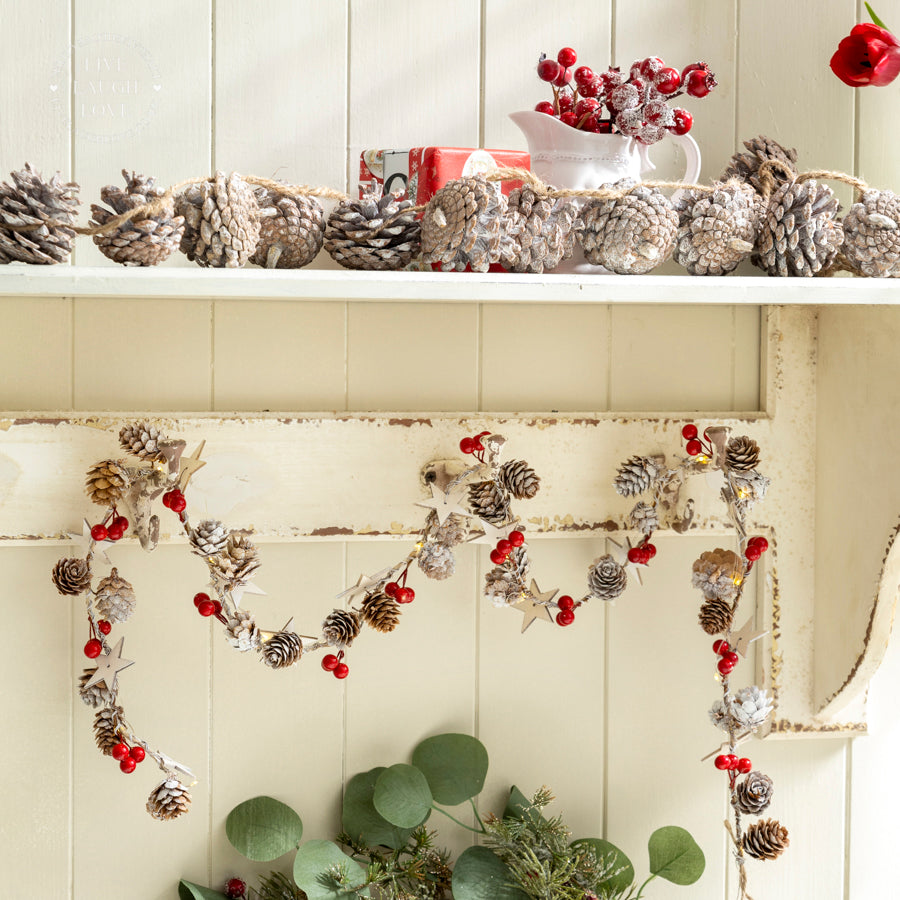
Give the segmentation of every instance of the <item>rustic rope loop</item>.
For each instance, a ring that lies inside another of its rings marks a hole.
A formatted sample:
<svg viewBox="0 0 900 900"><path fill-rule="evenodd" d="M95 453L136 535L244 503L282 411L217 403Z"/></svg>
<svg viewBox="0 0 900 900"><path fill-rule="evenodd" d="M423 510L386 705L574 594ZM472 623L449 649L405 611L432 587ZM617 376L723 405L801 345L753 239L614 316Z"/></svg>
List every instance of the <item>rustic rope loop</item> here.
<svg viewBox="0 0 900 900"><path fill-rule="evenodd" d="M848 184L856 189L856 202L858 202L864 192L869 190L869 185L864 181L846 173L830 170L811 170L798 174L794 168L781 160L771 159L763 162L760 166L758 172L764 198L768 200L776 186L776 179L773 173L777 171L786 176L787 180L791 182L802 183L809 180L830 180Z"/></svg>

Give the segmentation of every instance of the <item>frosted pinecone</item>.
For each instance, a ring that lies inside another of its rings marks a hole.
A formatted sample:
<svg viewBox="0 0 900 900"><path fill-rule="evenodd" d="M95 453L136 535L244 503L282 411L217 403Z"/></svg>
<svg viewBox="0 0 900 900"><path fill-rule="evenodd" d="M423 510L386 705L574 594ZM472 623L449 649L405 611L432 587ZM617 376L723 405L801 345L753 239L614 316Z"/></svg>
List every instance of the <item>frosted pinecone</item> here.
<svg viewBox="0 0 900 900"><path fill-rule="evenodd" d="M770 479L755 470L739 471L730 472L730 480L738 494L739 502L749 505L764 499L770 484Z"/></svg>
<svg viewBox="0 0 900 900"><path fill-rule="evenodd" d="M225 550L228 540L228 533L224 524L217 520L203 520L189 532L189 539L193 553L200 556L214 556Z"/></svg>
<svg viewBox="0 0 900 900"><path fill-rule="evenodd" d="M758 771L751 771L736 787L733 803L737 809L746 814L759 815L769 806L774 792L774 786L771 778Z"/></svg>
<svg viewBox="0 0 900 900"><path fill-rule="evenodd" d="M844 236L842 250L847 262L857 273L870 277L900 277L900 198L891 191L866 190L842 220Z"/></svg>
<svg viewBox="0 0 900 900"><path fill-rule="evenodd" d="M582 223L578 220L577 203L573 198L553 199L537 194L532 187L525 185L510 192L506 211L502 219L499 261L506 269L517 272L529 272L539 274L557 267L562 260L571 258L574 247L576 229Z"/></svg>
<svg viewBox="0 0 900 900"><path fill-rule="evenodd" d="M767 819L756 822L749 826L743 837L742 846L745 853L754 858L761 860L772 860L781 855L790 843L787 829L774 819Z"/></svg>
<svg viewBox="0 0 900 900"><path fill-rule="evenodd" d="M189 811L191 800L191 795L188 788L175 778L169 777L152 791L147 802L146 808L150 815L156 819L165 821L173 819Z"/></svg>
<svg viewBox="0 0 900 900"><path fill-rule="evenodd" d="M724 633L730 630L732 626L734 613L731 603L727 600L716 597L710 597L705 599L700 608L698 619L700 625L704 632L712 636Z"/></svg>
<svg viewBox="0 0 900 900"><path fill-rule="evenodd" d="M136 603L135 593L131 584L125 579L120 577L116 568L113 568L108 576L98 583L96 595L96 608L101 617L111 622L125 622L130 618L134 611Z"/></svg>
<svg viewBox="0 0 900 900"><path fill-rule="evenodd" d="M250 259L251 263L268 268L301 268L312 262L322 247L324 239L325 217L321 204L312 196L286 194L261 186L254 191L259 208L260 220L259 240Z"/></svg>
<svg viewBox="0 0 900 900"><path fill-rule="evenodd" d="M323 635L327 643L340 650L350 646L361 630L361 622L359 614L353 610L346 610L336 609L325 618L322 628Z"/></svg>
<svg viewBox="0 0 900 900"><path fill-rule="evenodd" d="M615 560L613 556L607 554L593 561L588 572L588 587L590 595L602 600L613 600L623 593L627 585L627 575L623 566Z"/></svg>
<svg viewBox="0 0 900 900"><path fill-rule="evenodd" d="M121 706L112 706L100 709L95 715L93 728L95 736L95 741L98 747L104 755L111 755L113 747L120 742L119 730L123 725L122 718L124 713Z"/></svg>
<svg viewBox="0 0 900 900"><path fill-rule="evenodd" d="M229 536L224 550L217 555L208 557L212 574L225 584L229 586L246 583L261 564L257 547L246 536L239 532L231 532Z"/></svg>
<svg viewBox="0 0 900 900"><path fill-rule="evenodd" d="M749 153L737 153L733 155L723 175L722 181L735 176L751 185L761 196L764 192L764 187L759 178L759 167L770 160L777 160L785 165L790 173L786 173L780 168L771 169L771 175L776 186L785 184L797 176L797 150L787 149L778 142L764 135L742 142Z"/></svg>
<svg viewBox="0 0 900 900"><path fill-rule="evenodd" d="M500 525L506 522L510 516L510 498L508 492L492 480L475 483L469 486L469 505L473 515L495 525Z"/></svg>
<svg viewBox="0 0 900 900"><path fill-rule="evenodd" d="M509 556L507 561L509 570L512 574L513 578L520 583L524 583L530 567L530 561L525 544L520 547L514 547Z"/></svg>
<svg viewBox="0 0 900 900"><path fill-rule="evenodd" d="M360 612L364 622L377 631L384 633L388 633L394 630L399 623L401 608L393 598L380 591L369 595L362 602Z"/></svg>
<svg viewBox="0 0 900 900"><path fill-rule="evenodd" d="M742 560L732 551L718 548L712 551L706 551L693 563L692 578L692 585L702 591L705 597L733 601L744 572Z"/></svg>
<svg viewBox="0 0 900 900"><path fill-rule="evenodd" d="M492 603L497 608L518 602L521 598L521 588L514 580L512 576L505 568L495 567L486 573L485 580L484 594Z"/></svg>
<svg viewBox="0 0 900 900"><path fill-rule="evenodd" d="M731 470L744 472L755 469L759 462L760 449L758 444L747 436L737 436L729 440L726 446L724 465Z"/></svg>
<svg viewBox="0 0 900 900"><path fill-rule="evenodd" d="M128 452L142 459L151 460L160 460L164 458L159 448L159 444L166 439L155 426L146 421L142 421L134 424L124 426L120 431L119 436L120 445Z"/></svg>
<svg viewBox="0 0 900 900"><path fill-rule="evenodd" d="M642 493L652 487L662 470L662 466L656 458L633 456L625 463L620 466L614 482L615 491L622 496L632 496Z"/></svg>
<svg viewBox="0 0 900 900"><path fill-rule="evenodd" d="M468 532L465 518L452 513L441 526L435 511L431 511L426 519L425 533L434 541L448 548L456 546L466 539Z"/></svg>
<svg viewBox="0 0 900 900"><path fill-rule="evenodd" d="M510 460L502 464L498 477L500 482L512 496L518 499L530 499L534 497L540 488L540 478L525 460Z"/></svg>
<svg viewBox="0 0 900 900"><path fill-rule="evenodd" d="M733 719L728 708L722 699L715 701L709 712L709 716L711 723L722 730L727 732L732 727Z"/></svg>
<svg viewBox="0 0 900 900"><path fill-rule="evenodd" d="M631 511L629 515L629 526L647 535L650 534L659 528L659 520L656 506L639 502Z"/></svg>
<svg viewBox="0 0 900 900"><path fill-rule="evenodd" d="M237 606L233 615L228 617L226 638L231 645L242 652L246 652L259 646L260 642L259 630L251 613Z"/></svg>
<svg viewBox="0 0 900 900"><path fill-rule="evenodd" d="M434 542L427 542L418 554L418 566L427 577L438 580L443 580L452 576L455 571L455 558L453 553L447 546Z"/></svg>
<svg viewBox="0 0 900 900"><path fill-rule="evenodd" d="M262 645L262 654L264 662L269 666L277 669L290 667L300 660L303 652L303 646L301 637L293 632L282 632L275 634Z"/></svg>
<svg viewBox="0 0 900 900"><path fill-rule="evenodd" d="M83 703L96 709L102 706L106 706L111 703L113 699L112 694L104 681L100 681L94 684L90 687L84 687L93 676L96 671L96 667L85 669L79 679L79 695Z"/></svg>
<svg viewBox="0 0 900 900"><path fill-rule="evenodd" d="M90 587L92 575L88 560L79 558L66 558L58 560L50 577L60 594L74 596L79 594Z"/></svg>
<svg viewBox="0 0 900 900"><path fill-rule="evenodd" d="M86 492L92 502L102 506L109 506L121 498L129 483L129 477L126 468L119 462L115 460L105 460L97 463L88 470L86 480Z"/></svg>
<svg viewBox="0 0 900 900"><path fill-rule="evenodd" d="M754 685L739 690L735 695L731 711L737 723L745 728L756 729L764 723L773 710L773 700L767 696L766 692Z"/></svg>

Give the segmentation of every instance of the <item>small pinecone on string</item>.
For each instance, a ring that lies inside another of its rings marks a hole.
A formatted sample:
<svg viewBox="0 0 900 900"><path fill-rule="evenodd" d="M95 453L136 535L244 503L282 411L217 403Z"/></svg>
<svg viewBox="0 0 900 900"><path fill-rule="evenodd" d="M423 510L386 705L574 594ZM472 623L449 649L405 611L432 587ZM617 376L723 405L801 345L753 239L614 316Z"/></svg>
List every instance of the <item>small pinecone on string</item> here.
<svg viewBox="0 0 900 900"><path fill-rule="evenodd" d="M248 261L255 250L259 237L260 229L258 204L251 186L236 173L226 174L217 170L212 180L188 186L176 199L176 213L184 217L185 227L180 247L189 259L205 267L241 267Z"/></svg>
<svg viewBox="0 0 900 900"><path fill-rule="evenodd" d="M756 815L760 815L770 804L774 790L772 779L768 776L758 771L751 771L744 780L738 783L735 790L734 804L742 813Z"/></svg>
<svg viewBox="0 0 900 900"><path fill-rule="evenodd" d="M62 558L55 564L51 577L53 582L60 594L74 596L79 594L90 587L92 575L88 560L81 558Z"/></svg>
<svg viewBox="0 0 900 900"><path fill-rule="evenodd" d="M456 546L464 541L468 533L464 518L452 513L445 521L443 525L439 524L436 512L431 511L428 516L425 530L435 542L449 548Z"/></svg>
<svg viewBox="0 0 900 900"><path fill-rule="evenodd" d="M499 261L502 216L506 202L498 182L490 183L481 175L450 181L429 200L422 221L422 256L425 263L440 263L444 271L464 271L467 265L475 272L487 272L490 264Z"/></svg>
<svg viewBox="0 0 900 900"><path fill-rule="evenodd" d="M107 258L127 266L152 266L162 262L178 249L184 230L184 218L175 214L173 198L169 198L161 211L151 217L143 216L118 225L114 231L93 236L93 241ZM123 168L122 174L126 181L125 190L113 185L108 185L101 189L101 200L113 208L112 212L96 204L91 205L92 218L90 226L105 225L114 217L160 198L165 192L155 187L153 178L126 172Z"/></svg>
<svg viewBox="0 0 900 900"><path fill-rule="evenodd" d="M260 186L254 191L260 212L260 227L259 240L250 259L253 264L268 268L301 268L312 262L323 246L325 221L323 208L315 197L306 195L289 195Z"/></svg>
<svg viewBox="0 0 900 900"><path fill-rule="evenodd" d="M517 499L531 499L536 495L540 487L540 478L525 460L511 460L502 464L499 474L499 482Z"/></svg>
<svg viewBox="0 0 900 900"><path fill-rule="evenodd" d="M96 671L96 667L85 669L79 679L79 695L82 701L87 705L96 708L107 705L113 700L112 695L105 681L100 681L94 684L90 687L84 687L93 676Z"/></svg>
<svg viewBox="0 0 900 900"><path fill-rule="evenodd" d="M754 469L758 466L760 451L759 445L752 439L747 436L737 436L729 440L726 446L724 465L728 468L737 471L746 472Z"/></svg>
<svg viewBox="0 0 900 900"><path fill-rule="evenodd" d="M455 571L455 558L451 549L442 544L435 542L427 542L420 551L417 559L419 567L428 578L439 580L444 580L452 576Z"/></svg>
<svg viewBox="0 0 900 900"><path fill-rule="evenodd" d="M6 183L0 184L0 264L19 261L31 264L51 264L65 262L70 254L75 233L65 225L74 225L76 221L76 207L80 203L75 196L79 189L76 183L63 183L58 171L48 182L26 162L23 170L11 173L12 185ZM3 226L41 225L33 231L15 231ZM58 226L46 223L63 223Z"/></svg>
<svg viewBox="0 0 900 900"><path fill-rule="evenodd" d="M382 633L392 632L398 626L401 613L401 609L394 599L380 591L366 596L361 605L360 613L364 622L370 627Z"/></svg>
<svg viewBox="0 0 900 900"><path fill-rule="evenodd" d="M842 251L849 265L859 274L870 277L900 277L900 198L891 191L866 190L842 220L844 236Z"/></svg>
<svg viewBox="0 0 900 900"><path fill-rule="evenodd" d="M258 549L246 536L239 532L230 532L224 551L216 555L207 557L210 564L211 572L226 584L233 585L246 583L261 564Z"/></svg>
<svg viewBox="0 0 900 900"><path fill-rule="evenodd" d="M400 200L394 193L388 193L379 198L370 194L359 200L347 199L338 204L329 216L325 236L325 248L335 261L346 268L374 270L401 270L419 254L421 226L417 219L410 200Z"/></svg>
<svg viewBox="0 0 900 900"><path fill-rule="evenodd" d="M644 492L652 486L660 474L662 467L657 460L647 457L634 456L620 466L614 481L615 491L622 496L633 496Z"/></svg>
<svg viewBox="0 0 900 900"><path fill-rule="evenodd" d="M164 821L173 819L189 811L191 800L191 795L188 788L175 778L169 777L155 788L151 793L146 805L147 810L153 818Z"/></svg>
<svg viewBox="0 0 900 900"><path fill-rule="evenodd" d="M811 179L801 183L790 182L777 189L769 199L767 210L761 220L756 248L752 258L752 263L771 276L794 276L811 277L832 264L843 242L843 233L840 222L835 219L840 208L836 197L829 187Z"/></svg>
<svg viewBox="0 0 900 900"><path fill-rule="evenodd" d="M591 199L581 211L584 227L580 235L586 258L590 263L601 266L617 274L645 274L660 265L672 254L678 229L678 215L671 203L658 189L639 186L623 197L616 199ZM624 179L612 184L602 185L605 189L627 190L636 184L632 179Z"/></svg>
<svg viewBox="0 0 900 900"><path fill-rule="evenodd" d="M629 514L629 523L631 527L648 535L659 528L659 520L656 506L638 502Z"/></svg>
<svg viewBox="0 0 900 900"><path fill-rule="evenodd" d="M285 668L293 665L300 660L303 652L302 640L299 635L293 632L282 631L275 634L262 645L262 654L265 664L276 669Z"/></svg>
<svg viewBox="0 0 900 900"><path fill-rule="evenodd" d="M154 426L145 420L137 423L125 426L120 430L119 437L120 445L128 452L141 459L150 460L163 460L164 457L158 445L167 438Z"/></svg>
<svg viewBox="0 0 900 900"><path fill-rule="evenodd" d="M508 492L491 479L469 485L469 505L473 515L493 524L502 525L510 516L510 500Z"/></svg>
<svg viewBox="0 0 900 900"><path fill-rule="evenodd" d="M246 652L259 646L260 642L259 630L251 613L237 606L233 615L228 617L226 634L226 638L231 646L242 652Z"/></svg>
<svg viewBox="0 0 900 900"><path fill-rule="evenodd" d="M744 728L755 729L763 725L773 710L773 701L764 690L755 685L750 685L737 692L731 705L731 713L737 723Z"/></svg>
<svg viewBox="0 0 900 900"><path fill-rule="evenodd" d="M710 597L705 599L700 608L698 619L700 625L704 632L712 636L727 632L731 628L733 621L733 610L729 601L716 597Z"/></svg>
<svg viewBox="0 0 900 900"><path fill-rule="evenodd" d="M339 649L349 647L360 632L361 624L360 614L353 610L346 610L336 609L327 616L323 623L322 628L323 635L327 643Z"/></svg>
<svg viewBox="0 0 900 900"><path fill-rule="evenodd" d="M95 715L93 727L95 735L95 741L98 747L104 755L111 755L113 747L121 741L118 730L122 725L122 718L124 713L122 707L116 705L100 709Z"/></svg>
<svg viewBox="0 0 900 900"><path fill-rule="evenodd" d="M783 853L790 843L787 829L774 819L766 819L751 824L747 829L744 835L742 845L744 852L748 855L759 860L774 860Z"/></svg>
<svg viewBox="0 0 900 900"><path fill-rule="evenodd" d="M494 607L502 607L517 602L520 597L521 589L507 570L500 567L495 567L486 573L484 593L487 598L491 600Z"/></svg>
<svg viewBox="0 0 900 900"><path fill-rule="evenodd" d="M736 180L719 186L711 193L686 191L676 205L680 219L674 251L675 262L684 267L691 275L721 275L730 272L751 254L755 241L762 204L759 197L750 186Z"/></svg>
<svg viewBox="0 0 900 900"><path fill-rule="evenodd" d="M761 135L751 140L742 142L749 153L737 153L733 155L721 180L725 180L734 177L746 182L761 196L765 192L758 176L760 165L770 160L777 160L790 168L794 175L790 179L779 167L770 170L777 187L797 176L797 150L787 149L773 139Z"/></svg>
<svg viewBox="0 0 900 900"><path fill-rule="evenodd" d="M701 590L706 598L718 598L724 600L732 600L738 591L737 581L743 576L744 568L741 558L732 551L718 548L712 551L705 551L692 565L692 585Z"/></svg>
<svg viewBox="0 0 900 900"><path fill-rule="evenodd" d="M520 583L524 582L529 571L530 563L526 546L525 545L518 547L514 547L507 559L510 573Z"/></svg>
<svg viewBox="0 0 900 900"><path fill-rule="evenodd" d="M732 472L732 481L736 490L743 491L745 496L738 500L739 506L748 507L754 503L764 499L771 480L755 470L737 471ZM730 498L725 497L726 502L730 502Z"/></svg>
<svg viewBox="0 0 900 900"><path fill-rule="evenodd" d="M224 551L227 545L229 534L224 524L217 520L204 520L189 531L189 540L193 553L200 556L214 556Z"/></svg>
<svg viewBox="0 0 900 900"><path fill-rule="evenodd" d="M516 272L527 272L539 274L557 267L562 260L571 258L574 247L576 222L578 218L577 204L571 199L553 199L536 194L532 187L525 185L510 192L506 211L502 218L499 261L506 269Z"/></svg>
<svg viewBox="0 0 900 900"><path fill-rule="evenodd" d="M729 710L722 699L715 701L708 713L711 723L726 732L730 729L734 727L734 721Z"/></svg>
<svg viewBox="0 0 900 900"><path fill-rule="evenodd" d="M127 470L121 463L115 460L105 460L94 465L88 471L85 485L87 494L93 503L103 506L108 506L120 499L129 485L129 479Z"/></svg>
<svg viewBox="0 0 900 900"><path fill-rule="evenodd" d="M126 580L118 575L117 568L113 567L109 576L100 581L97 587L96 602L97 611L104 618L111 622L124 622L133 614L136 603L135 593L131 584Z"/></svg>
<svg viewBox="0 0 900 900"><path fill-rule="evenodd" d="M623 593L627 585L627 575L625 569L611 555L607 554L593 561L589 568L588 575L588 588L591 596L603 600L613 600Z"/></svg>

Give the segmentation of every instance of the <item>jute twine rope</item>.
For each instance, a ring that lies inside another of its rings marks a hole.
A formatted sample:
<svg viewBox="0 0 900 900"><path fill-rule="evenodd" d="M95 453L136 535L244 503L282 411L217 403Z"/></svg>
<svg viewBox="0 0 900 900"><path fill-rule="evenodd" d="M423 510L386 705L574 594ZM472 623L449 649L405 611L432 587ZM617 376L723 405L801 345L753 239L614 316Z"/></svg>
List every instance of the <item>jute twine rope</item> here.
<svg viewBox="0 0 900 900"><path fill-rule="evenodd" d="M759 168L758 175L763 191L763 195L767 200L775 188L776 184L775 171L780 172L786 176L789 181L800 183L810 180L830 180L848 184L856 189L855 202L858 202L864 192L869 189L869 185L862 180L841 172L829 170L812 170L798 174L792 167L780 160L772 159L762 163Z"/></svg>
<svg viewBox="0 0 900 900"><path fill-rule="evenodd" d="M739 897L742 900L754 900L747 891L748 876L746 870L746 858L743 853L743 849L735 833L729 820L726 819L724 823L727 830L735 846L735 857L738 865L739 875Z"/></svg>

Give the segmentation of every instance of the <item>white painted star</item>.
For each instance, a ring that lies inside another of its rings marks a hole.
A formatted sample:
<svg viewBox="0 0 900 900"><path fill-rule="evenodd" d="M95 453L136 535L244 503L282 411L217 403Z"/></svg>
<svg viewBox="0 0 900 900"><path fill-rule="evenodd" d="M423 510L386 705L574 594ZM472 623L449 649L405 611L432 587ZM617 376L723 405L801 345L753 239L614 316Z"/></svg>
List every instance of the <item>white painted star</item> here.
<svg viewBox="0 0 900 900"><path fill-rule="evenodd" d="M758 630L754 628L752 615L739 630L731 632L729 643L734 651L745 657L750 644L769 633L767 630Z"/></svg>
<svg viewBox="0 0 900 900"><path fill-rule="evenodd" d="M71 538L74 543L79 546L81 551L80 555L85 557L91 548L92 538L90 533L91 527L86 518L83 521L83 528L81 534L69 532L66 535ZM94 554L109 565L113 565L107 554L107 550L115 545L109 541L103 542L94 542Z"/></svg>
<svg viewBox="0 0 900 900"><path fill-rule="evenodd" d="M267 592L260 588L252 581L235 585L229 593L232 600L235 606L240 606L241 601L244 594L249 594L265 596Z"/></svg>
<svg viewBox="0 0 900 900"><path fill-rule="evenodd" d="M358 596L364 595L373 589L378 587L385 576L392 572L395 567L391 566L384 569L371 576L360 574L356 583L342 592L336 595L336 599L340 599L349 598L351 602Z"/></svg>
<svg viewBox="0 0 900 900"><path fill-rule="evenodd" d="M470 537L467 542L475 544L484 544L494 546L500 539L507 539L510 532L518 527L519 519L505 525L498 527L482 519L478 519L477 523L483 530L483 534L476 534Z"/></svg>
<svg viewBox="0 0 900 900"><path fill-rule="evenodd" d="M179 763L167 755L160 753L159 758L160 764L169 772L184 775L186 779L190 779L192 785L197 783L197 777L190 768L184 765Z"/></svg>
<svg viewBox="0 0 900 900"><path fill-rule="evenodd" d="M443 525L450 515L455 514L465 517L471 518L472 514L460 504L467 493L467 488L463 486L458 486L446 493L434 483L430 485L433 496L430 500L417 501L415 505L433 509L437 515L439 524Z"/></svg>
<svg viewBox="0 0 900 900"><path fill-rule="evenodd" d="M550 602L558 592L558 588L545 592L541 592L536 582L532 579L529 591L530 596L510 605L515 609L523 613L523 620L521 633L525 632L535 620L547 621L552 624L554 620L549 608L545 604Z"/></svg>
<svg viewBox="0 0 900 900"><path fill-rule="evenodd" d="M189 457L181 457L179 471L178 488L184 493L193 475L201 468L206 465L206 461L200 460L200 455L205 445L204 439Z"/></svg>
<svg viewBox="0 0 900 900"><path fill-rule="evenodd" d="M97 668L84 687L88 688L102 681L106 683L108 689L113 690L118 672L133 665L135 661L124 659L121 656L124 640L123 636L117 644L109 653L98 656L96 660Z"/></svg>

